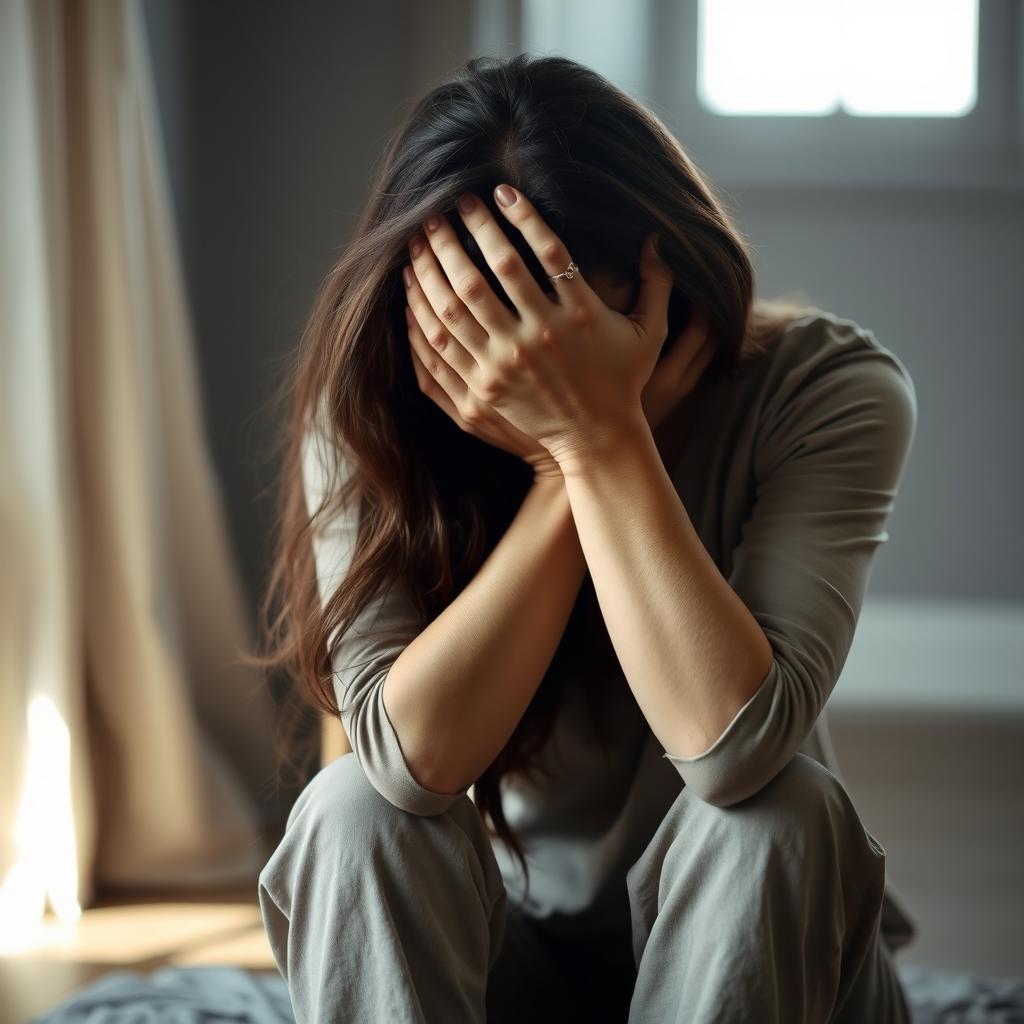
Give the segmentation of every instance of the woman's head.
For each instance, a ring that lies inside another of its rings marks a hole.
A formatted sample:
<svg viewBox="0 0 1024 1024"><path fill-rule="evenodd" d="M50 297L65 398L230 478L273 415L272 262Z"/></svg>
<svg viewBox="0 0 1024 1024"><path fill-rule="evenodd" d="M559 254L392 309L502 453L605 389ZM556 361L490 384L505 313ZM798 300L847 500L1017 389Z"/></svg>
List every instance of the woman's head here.
<svg viewBox="0 0 1024 1024"><path fill-rule="evenodd" d="M694 296L706 305L712 332L719 340L718 370L736 366L752 295L752 269L742 237L730 224L714 191L656 115L593 70L566 57L520 54L510 58L480 57L470 60L424 97L392 136L358 233L365 244L352 250L351 259L357 262L376 255L380 284L388 291L395 328L402 326L402 293L397 276L407 257L406 244L430 213L445 213L466 250L499 296L509 302L454 207L460 194L473 191L490 206L500 224L505 222L493 200L493 187L505 181L525 193L564 242L589 282L599 275L623 282L636 282L641 245L647 232L659 233L661 254L675 272L669 339L686 325ZM509 237L544 288L553 290L533 252L511 226Z"/></svg>
<svg viewBox="0 0 1024 1024"><path fill-rule="evenodd" d="M748 357L761 352L801 307L752 305L753 275L745 244L711 187L656 116L596 72L566 57L522 55L472 58L421 99L387 144L357 230L321 284L282 395L291 402L290 429L284 436L277 552L262 609L266 646L259 664L288 668L293 686L288 697L293 714L282 714L286 744L304 707L338 715L326 638L349 622L382 585L401 576L426 625L465 587L510 522L533 476L526 463L463 432L418 388L409 352L402 273L409 241L430 214L445 213L465 249L500 298L514 308L455 209L457 198L468 190L486 202L543 288L554 291L532 250L496 208L492 189L502 181L521 189L564 242L589 283L610 306L627 313L637 295L640 247L648 232L659 234L659 252L674 274L667 345L686 327L694 302L703 306L718 347L699 387L721 374L735 375ZM515 733L475 786L476 803L512 848L518 847L501 814L498 784L505 771L524 770L551 728L565 680L575 671L596 677L615 657L588 579L548 671ZM321 609L310 547L310 533L346 500L359 500L363 526L348 574ZM302 437L314 424L347 454L354 486L343 493L340 478L330 483L326 502L310 516L302 492ZM600 687L587 683L598 732Z"/></svg>

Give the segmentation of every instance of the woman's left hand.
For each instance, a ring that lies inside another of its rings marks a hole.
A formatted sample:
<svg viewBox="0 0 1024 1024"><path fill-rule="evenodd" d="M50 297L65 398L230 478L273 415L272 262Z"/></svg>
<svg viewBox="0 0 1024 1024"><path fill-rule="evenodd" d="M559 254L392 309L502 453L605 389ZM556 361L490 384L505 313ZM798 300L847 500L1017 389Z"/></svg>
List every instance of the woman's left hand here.
<svg viewBox="0 0 1024 1024"><path fill-rule="evenodd" d="M539 442L557 462L585 457L625 431L645 422L641 397L668 331L667 310L672 284L671 273L655 254L652 234L644 242L639 262L640 293L633 311L625 316L606 306L580 273L553 281L556 298L543 291L486 205L470 194L468 206L459 205L460 215L516 309L514 313L499 299L464 250L445 216L431 217L410 244L414 281L406 293L416 320L432 347L466 384L478 400L491 406L520 431ZM512 189L516 201L499 209L523 235L548 275L567 270L572 255L526 197Z"/></svg>

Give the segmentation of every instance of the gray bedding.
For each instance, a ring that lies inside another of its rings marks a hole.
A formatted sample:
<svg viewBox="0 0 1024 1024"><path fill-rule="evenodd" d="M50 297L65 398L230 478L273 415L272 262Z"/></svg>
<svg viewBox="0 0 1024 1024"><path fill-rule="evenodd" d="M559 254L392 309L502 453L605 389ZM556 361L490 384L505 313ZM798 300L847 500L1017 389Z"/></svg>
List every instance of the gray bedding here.
<svg viewBox="0 0 1024 1024"><path fill-rule="evenodd" d="M167 967L146 975L128 971L113 971L87 987L77 991L43 1015L34 1018L28 1024L218 1024L222 1022L246 1022L250 1024L294 1024L288 993L283 981L276 973L248 971L233 967L214 966L208 967ZM914 1012L914 1024L1024 1024L1024 979L989 979L962 973L900 964L899 970Z"/></svg>

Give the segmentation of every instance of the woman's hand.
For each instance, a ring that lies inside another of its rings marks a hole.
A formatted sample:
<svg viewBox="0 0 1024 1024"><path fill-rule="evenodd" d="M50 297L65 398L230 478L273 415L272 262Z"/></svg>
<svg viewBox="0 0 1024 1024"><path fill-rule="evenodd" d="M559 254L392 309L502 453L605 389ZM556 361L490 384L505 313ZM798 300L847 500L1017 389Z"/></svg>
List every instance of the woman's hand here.
<svg viewBox="0 0 1024 1024"><path fill-rule="evenodd" d="M645 386L641 396L645 417L653 430L683 401L691 395L716 348L713 336L709 332L708 318L704 308L695 307L690 321L674 340L663 358L659 360Z"/></svg>
<svg viewBox="0 0 1024 1024"><path fill-rule="evenodd" d="M477 400L463 380L436 353L428 342L411 309L407 306L407 320L413 369L421 392L436 403L462 430L531 464L536 477L562 478L562 469L541 444L513 426L490 406ZM714 351L714 345L708 333L706 315L702 310L696 310L692 319L658 362L642 392L643 412L652 431L693 392Z"/></svg>
<svg viewBox="0 0 1024 1024"><path fill-rule="evenodd" d="M579 274L554 281L554 299L542 290L485 204L470 194L459 213L515 307L512 312L499 300L463 249L445 217L431 217L410 245L414 282L406 288L412 315L434 353L461 379L474 403L494 409L513 429L537 442L556 463L584 455L644 417L643 392L653 370L667 330L667 307L672 284L671 275L654 251L652 235L645 240L639 263L640 294L634 310L627 317L609 308ZM525 197L511 189L516 200L502 212L522 233L547 272L554 275L568 268L571 255Z"/></svg>
<svg viewBox="0 0 1024 1024"><path fill-rule="evenodd" d="M463 430L509 453L520 457L533 466L535 477L555 477L562 479L561 469L543 446L513 426L490 406L476 398L462 379L432 348L411 310L407 305L407 321L414 372L421 392L431 399Z"/></svg>

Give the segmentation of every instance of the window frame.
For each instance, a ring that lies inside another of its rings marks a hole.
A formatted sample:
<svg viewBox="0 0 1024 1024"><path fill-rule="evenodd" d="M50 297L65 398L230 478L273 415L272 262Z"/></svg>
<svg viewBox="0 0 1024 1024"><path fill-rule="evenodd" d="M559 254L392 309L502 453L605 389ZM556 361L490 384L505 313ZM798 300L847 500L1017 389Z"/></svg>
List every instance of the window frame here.
<svg viewBox="0 0 1024 1024"><path fill-rule="evenodd" d="M975 107L963 116L853 115L841 110L827 116L716 114L701 103L697 91L698 37L698 3L674 4L650 0L651 52L648 93L653 108L667 122L696 161L725 187L892 185L1024 189L1024 7L1015 0L980 0L978 31L978 92ZM684 40L686 45L673 46L671 40Z"/></svg>

